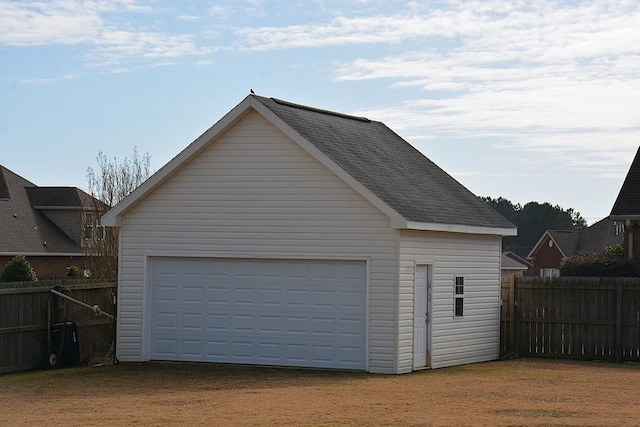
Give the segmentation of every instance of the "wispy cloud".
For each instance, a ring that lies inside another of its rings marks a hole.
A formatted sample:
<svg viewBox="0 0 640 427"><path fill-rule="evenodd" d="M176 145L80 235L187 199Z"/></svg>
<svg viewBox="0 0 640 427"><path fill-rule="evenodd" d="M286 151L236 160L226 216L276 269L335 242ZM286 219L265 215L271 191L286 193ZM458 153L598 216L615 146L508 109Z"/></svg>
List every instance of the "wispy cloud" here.
<svg viewBox="0 0 640 427"><path fill-rule="evenodd" d="M179 20L188 21L201 21L202 19L202 17L193 15L179 15L178 18Z"/></svg>
<svg viewBox="0 0 640 427"><path fill-rule="evenodd" d="M69 45L87 42L96 38L103 23L99 14L100 10L99 5L89 2L85 5L75 2L28 2L0 1L0 44L11 46L28 46L54 44L65 44Z"/></svg>
<svg viewBox="0 0 640 427"><path fill-rule="evenodd" d="M152 61L161 58L179 58L205 55L211 52L210 48L200 46L196 41L196 35L166 31L155 31L147 29L148 24L135 25L131 19L137 14L148 14L153 12L153 7L135 0L104 0L86 1L70 0L36 1L0 1L0 45L21 47L51 45L86 45L85 56L90 67L117 66L117 70L123 70L122 63L129 59ZM178 20L192 20L200 18L190 15L180 15Z"/></svg>
<svg viewBox="0 0 640 427"><path fill-rule="evenodd" d="M636 2L618 3L599 1L565 6L549 3L540 3L516 8L505 2L492 2L493 9L482 9L484 3L460 2L457 9L444 14L431 14L425 25L440 29L445 22L458 23L442 34L452 38L454 47L444 50L425 44L425 49L376 59L356 59L339 68L336 78L340 81L383 81L390 88L415 88L421 90L400 105L356 113L379 118L400 129L408 129L416 136L447 134L460 138L486 137L509 138L510 142L503 148L534 152L547 161L561 161L569 168L603 168L627 165L630 159L615 154L618 147L628 152L637 147L640 134L640 76L637 72L640 67L640 34L640 5Z"/></svg>
<svg viewBox="0 0 640 427"><path fill-rule="evenodd" d="M599 0L580 2L530 2L505 0L477 1L452 0L436 4L429 2L409 2L395 8L403 12L353 17L340 16L323 23L238 29L236 33L248 51L357 45L388 46L398 53L380 58L368 51L367 55L341 64L336 71L336 80L342 82L382 81L389 89L416 88L412 96L400 104L355 112L382 120L420 140L446 135L457 138L493 138L510 141L503 148L542 155L544 161L562 161L570 168L594 168L626 165L629 159L609 154L615 146L627 152L637 146L640 133L640 75L637 71L640 67L640 2Z"/></svg>
<svg viewBox="0 0 640 427"><path fill-rule="evenodd" d="M79 46L85 67L119 73L189 60L195 65L212 65L212 55L220 50L240 50L242 54L289 49L316 50L332 47L357 47L340 51L341 62L333 62L336 82L376 83L387 90L408 95L396 103L354 113L383 120L412 140L428 140L445 136L459 139L492 138L496 148L540 155L543 161L562 161L568 167L577 169L627 165L628 159L612 153L627 152L638 145L640 133L640 25L640 0L591 0L574 2L507 0L444 0L439 2L356 0L336 2L316 0L317 13L293 14L303 6L276 2L276 6L261 0L221 1L199 10L193 6L171 15L158 2L141 0L83 0L20 1L0 0L0 46L27 46L60 45ZM266 17L283 24L239 27L249 16L257 21ZM33 79L31 84L51 82L51 78Z"/></svg>

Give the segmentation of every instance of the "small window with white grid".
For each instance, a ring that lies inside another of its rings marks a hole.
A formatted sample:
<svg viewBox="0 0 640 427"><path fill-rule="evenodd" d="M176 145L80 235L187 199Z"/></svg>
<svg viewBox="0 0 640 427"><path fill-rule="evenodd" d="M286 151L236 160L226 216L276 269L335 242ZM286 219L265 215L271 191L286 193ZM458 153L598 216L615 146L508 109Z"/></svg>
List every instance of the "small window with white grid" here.
<svg viewBox="0 0 640 427"><path fill-rule="evenodd" d="M457 276L455 277L454 292L454 318L462 318L464 314L464 277Z"/></svg>

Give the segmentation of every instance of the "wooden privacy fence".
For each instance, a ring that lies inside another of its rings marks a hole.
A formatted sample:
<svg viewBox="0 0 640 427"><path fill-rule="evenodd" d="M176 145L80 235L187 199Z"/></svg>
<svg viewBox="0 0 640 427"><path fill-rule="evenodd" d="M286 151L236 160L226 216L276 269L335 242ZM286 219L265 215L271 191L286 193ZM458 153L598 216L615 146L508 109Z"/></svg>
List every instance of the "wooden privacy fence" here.
<svg viewBox="0 0 640 427"><path fill-rule="evenodd" d="M114 340L115 328L114 320L106 316L99 316L92 310L55 295L50 291L53 289L91 306L98 305L100 309L115 316L115 298L117 286L115 282L76 279L64 281L47 281L16 283L0 283L0 374L23 370L46 367L48 325L68 321L74 321L78 329L78 342L80 349L80 363L87 363L105 356L109 351Z"/></svg>
<svg viewBox="0 0 640 427"><path fill-rule="evenodd" d="M640 362L640 278L580 278L570 277L548 278L512 276L501 288L502 307L501 314L501 352L503 356L514 354L524 357L543 357L588 360L629 361Z"/></svg>

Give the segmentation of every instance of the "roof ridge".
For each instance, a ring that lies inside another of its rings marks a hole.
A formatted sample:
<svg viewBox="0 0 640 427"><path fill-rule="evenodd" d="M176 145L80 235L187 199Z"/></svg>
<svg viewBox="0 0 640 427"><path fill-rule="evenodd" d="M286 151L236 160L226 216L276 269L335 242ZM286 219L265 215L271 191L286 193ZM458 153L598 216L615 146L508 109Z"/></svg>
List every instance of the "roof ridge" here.
<svg viewBox="0 0 640 427"><path fill-rule="evenodd" d="M329 110L321 109L291 102L272 97L273 98L269 98L278 104L294 108L302 109L318 113L335 116L348 119L360 121L368 123L373 121L365 117L359 116L355 116L337 112Z"/></svg>

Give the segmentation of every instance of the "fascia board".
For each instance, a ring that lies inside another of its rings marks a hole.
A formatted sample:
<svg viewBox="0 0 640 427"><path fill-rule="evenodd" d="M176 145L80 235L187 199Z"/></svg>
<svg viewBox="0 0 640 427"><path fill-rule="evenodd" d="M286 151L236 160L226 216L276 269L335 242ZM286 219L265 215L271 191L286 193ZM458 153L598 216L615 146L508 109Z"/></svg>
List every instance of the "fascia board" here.
<svg viewBox="0 0 640 427"><path fill-rule="evenodd" d="M183 166L209 146L209 144L220 138L227 130L245 116L251 106L251 96L248 96L228 113L184 149L124 199L104 214L101 219L102 226L120 226L124 214L178 171Z"/></svg>
<svg viewBox="0 0 640 427"><path fill-rule="evenodd" d="M313 157L330 170L383 213L389 217L393 228L406 228L407 220L391 207L348 173L314 145L298 133L272 111L258 100L251 98L251 106L287 136L299 145Z"/></svg>
<svg viewBox="0 0 640 427"><path fill-rule="evenodd" d="M638 215L611 215L608 217L610 220L617 221L633 221L640 220L640 214Z"/></svg>
<svg viewBox="0 0 640 427"><path fill-rule="evenodd" d="M32 206L33 209L40 210L48 210L69 211L77 211L90 210L90 208L79 206Z"/></svg>
<svg viewBox="0 0 640 427"><path fill-rule="evenodd" d="M416 230L446 232L472 234L493 235L506 236L517 236L517 228L490 227L472 226L457 224L429 223L417 222L408 222L406 228Z"/></svg>
<svg viewBox="0 0 640 427"><path fill-rule="evenodd" d="M545 232L534 246L530 252L527 256L527 258L531 258L535 252L537 252L539 247L545 239L546 236L549 236L552 240L552 238L548 232L549 231L545 231Z"/></svg>

